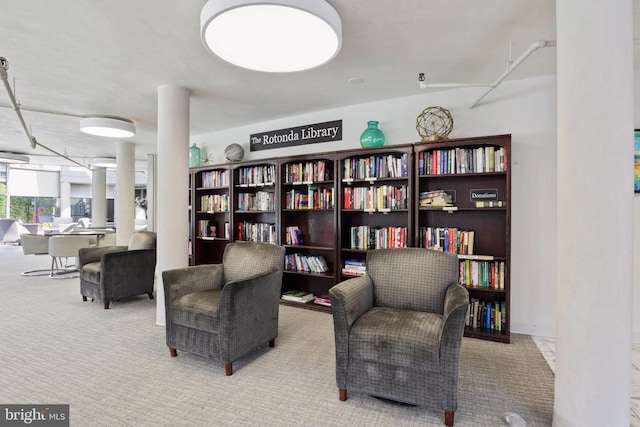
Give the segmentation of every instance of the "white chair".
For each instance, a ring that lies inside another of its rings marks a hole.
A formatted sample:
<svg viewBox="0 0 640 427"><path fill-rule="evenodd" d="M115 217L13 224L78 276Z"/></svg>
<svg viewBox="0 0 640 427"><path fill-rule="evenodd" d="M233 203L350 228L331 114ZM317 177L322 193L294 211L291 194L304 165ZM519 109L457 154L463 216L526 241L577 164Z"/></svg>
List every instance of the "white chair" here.
<svg viewBox="0 0 640 427"><path fill-rule="evenodd" d="M70 234L68 235L54 235L49 238L48 252L52 259L51 269L49 277L54 278L72 278L79 276L70 274L78 271L76 260L80 248L95 246L95 237L84 235ZM73 264L69 264L68 258L74 258Z"/></svg>
<svg viewBox="0 0 640 427"><path fill-rule="evenodd" d="M34 254L32 255L46 255L50 252L48 248L50 236L31 233L24 233L20 235L20 239L24 255ZM51 269L41 269L37 270L23 271L20 275L27 276L38 276L50 274Z"/></svg>

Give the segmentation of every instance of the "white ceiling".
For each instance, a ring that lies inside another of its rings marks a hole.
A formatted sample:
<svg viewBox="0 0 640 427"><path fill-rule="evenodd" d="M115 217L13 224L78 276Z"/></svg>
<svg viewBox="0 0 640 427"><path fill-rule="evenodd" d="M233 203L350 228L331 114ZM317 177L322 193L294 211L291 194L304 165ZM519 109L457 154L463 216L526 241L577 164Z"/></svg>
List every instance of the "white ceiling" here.
<svg viewBox="0 0 640 427"><path fill-rule="evenodd" d="M171 0L25 0L5 2L0 13L0 55L9 61L9 82L13 86L25 119L38 142L75 158L115 157L115 145L112 140L88 136L78 130L79 117L93 115L107 115L127 118L135 122L138 134L129 140L135 143L137 159L144 159L147 153L155 152L157 119L157 90L162 85L180 85L191 90L191 135L195 135L334 107L424 93L418 86L417 74L425 71L430 82L491 82L506 70L510 52L514 60L536 40L555 40L555 0L493 0L485 1L453 0L328 0L343 19L343 48L332 62L312 70L285 74L253 72L233 66L208 53L201 43L199 32L199 13L206 0L179 1ZM43 148L32 149L4 89L0 84L0 150L32 155L49 155ZM555 48L544 48L531 56L508 79L517 79L556 73ZM356 85L347 82L352 77L364 78L364 83Z"/></svg>

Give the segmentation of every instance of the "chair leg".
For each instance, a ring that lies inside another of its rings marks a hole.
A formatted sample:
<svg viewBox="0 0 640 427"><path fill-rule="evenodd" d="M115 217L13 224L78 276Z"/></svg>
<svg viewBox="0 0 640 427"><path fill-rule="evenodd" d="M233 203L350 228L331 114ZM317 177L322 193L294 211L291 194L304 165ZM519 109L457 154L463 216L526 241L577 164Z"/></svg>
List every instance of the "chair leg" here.
<svg viewBox="0 0 640 427"><path fill-rule="evenodd" d="M275 348L275 338L269 341L269 347L273 348L274 346Z"/></svg>
<svg viewBox="0 0 640 427"><path fill-rule="evenodd" d="M109 309L109 303L110 305L109 301L104 301L103 306L104 304L104 308L105 310Z"/></svg>
<svg viewBox="0 0 640 427"><path fill-rule="evenodd" d="M87 297L83 295L82 298L82 299L85 303L87 301Z"/></svg>
<svg viewBox="0 0 640 427"><path fill-rule="evenodd" d="M339 400L342 401L346 401L347 399L347 390L345 389L339 388Z"/></svg>
<svg viewBox="0 0 640 427"><path fill-rule="evenodd" d="M177 357L177 350L175 348L169 347L169 349L171 357Z"/></svg>
<svg viewBox="0 0 640 427"><path fill-rule="evenodd" d="M225 372L226 376L231 376L233 374L232 363L228 363L226 364L225 365Z"/></svg>
<svg viewBox="0 0 640 427"><path fill-rule="evenodd" d="M152 292L148 292L148 295L151 300L155 299L154 298L153 294Z"/></svg>
<svg viewBox="0 0 640 427"><path fill-rule="evenodd" d="M454 412L452 411L445 411L445 425L448 427L453 427L454 425Z"/></svg>

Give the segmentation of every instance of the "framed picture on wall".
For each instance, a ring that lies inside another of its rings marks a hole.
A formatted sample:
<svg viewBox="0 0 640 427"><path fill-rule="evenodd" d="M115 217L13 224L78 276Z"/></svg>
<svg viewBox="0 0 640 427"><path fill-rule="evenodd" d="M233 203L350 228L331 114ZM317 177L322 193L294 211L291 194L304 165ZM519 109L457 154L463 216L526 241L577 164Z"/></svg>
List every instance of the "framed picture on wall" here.
<svg viewBox="0 0 640 427"><path fill-rule="evenodd" d="M634 193L640 193L640 129L635 129L634 132Z"/></svg>

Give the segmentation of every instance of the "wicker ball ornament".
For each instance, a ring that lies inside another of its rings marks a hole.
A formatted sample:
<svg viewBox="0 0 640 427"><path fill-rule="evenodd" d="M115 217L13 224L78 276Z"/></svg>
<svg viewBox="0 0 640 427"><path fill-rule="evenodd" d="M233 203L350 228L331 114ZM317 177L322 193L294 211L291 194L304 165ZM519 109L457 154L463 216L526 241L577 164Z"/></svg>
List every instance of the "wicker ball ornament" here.
<svg viewBox="0 0 640 427"><path fill-rule="evenodd" d="M237 162L242 160L244 156L244 149L238 143L233 143L225 148L224 153L226 159L230 162Z"/></svg>
<svg viewBox="0 0 640 427"><path fill-rule="evenodd" d="M453 129L453 119L449 110L438 106L431 106L423 110L418 116L416 120L416 128L423 141L437 141L442 139L446 139Z"/></svg>

